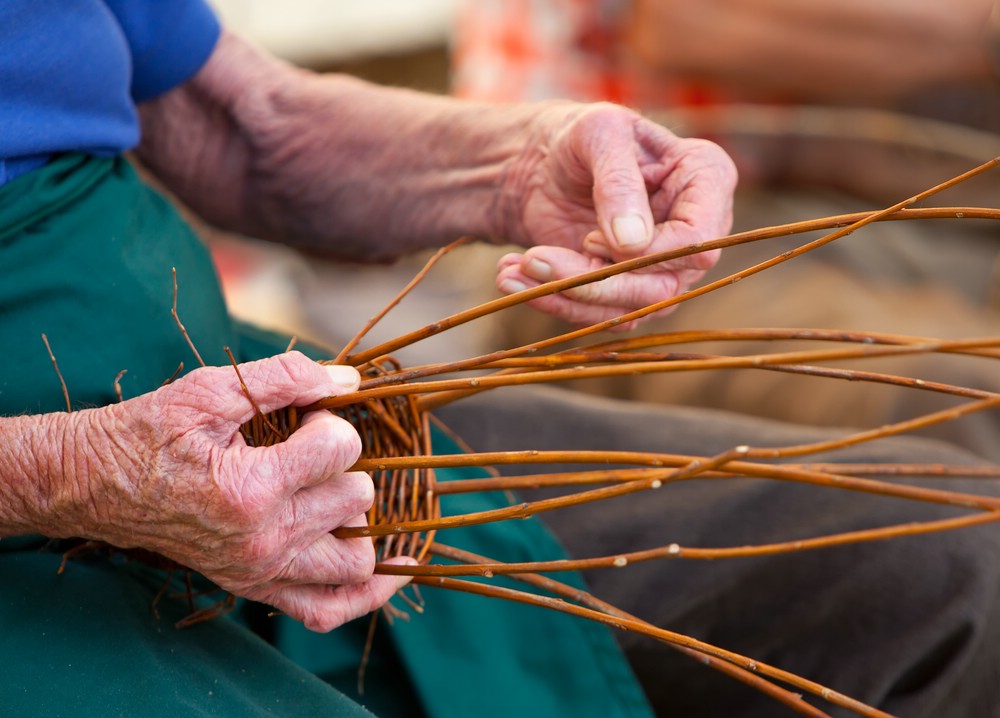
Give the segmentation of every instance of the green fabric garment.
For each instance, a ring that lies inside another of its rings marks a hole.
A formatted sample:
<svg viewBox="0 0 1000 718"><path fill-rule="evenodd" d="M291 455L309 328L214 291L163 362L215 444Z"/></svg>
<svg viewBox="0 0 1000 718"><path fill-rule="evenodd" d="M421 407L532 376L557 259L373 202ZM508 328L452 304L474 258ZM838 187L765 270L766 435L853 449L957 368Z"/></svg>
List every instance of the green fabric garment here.
<svg viewBox="0 0 1000 718"><path fill-rule="evenodd" d="M128 370L119 382L125 399L154 389L173 375L182 361L188 370L198 364L171 315L173 300L172 268L177 270L179 314L197 348L209 364L228 363L223 347L229 344L239 356L235 330L222 301L218 282L207 250L164 198L139 182L128 162L65 156L45 168L18 178L0 190L0 317L4 350L0 355L0 413L42 413L66 409L60 385L40 335L47 335L75 408L115 402L114 382L119 371Z"/></svg>
<svg viewBox="0 0 1000 718"><path fill-rule="evenodd" d="M21 541L14 547L0 541L0 657L4 663L0 680L0 703L3 716L86 718L161 718L229 716L327 716L341 718L363 718L372 715L232 620L218 619L180 630L172 625L189 612L184 602L164 597L157 603L158 619L150 609L165 577L136 565L118 565L100 558L72 560L60 576L60 556ZM172 591L184 590L175 580Z"/></svg>
<svg viewBox="0 0 1000 718"><path fill-rule="evenodd" d="M0 658L5 664L0 703L19 715L160 715L176 715L179 707L188 715L367 715L348 695L384 716L649 716L651 712L613 637L605 627L537 608L427 588L422 591L426 611L391 626L380 624L363 696L356 695L357 673L368 617L325 635L312 634L290 619L265 617L255 604L244 603L234 615L179 631L172 623L187 610L181 602L162 598L158 620L149 607L165 577L140 564L89 558L73 562L58 576L59 554L40 551L27 539L0 541ZM76 409L115 401L115 377L127 369L119 384L125 398L155 389L174 374L181 361L188 370L198 365L170 312L173 302L172 268L177 268L179 314L194 344L209 364L228 364L223 348L229 346L242 361L282 352L288 340L233 322L227 314L209 254L169 203L141 182L126 161L67 156L0 188L0 330L5 350L0 355L0 414L34 413L66 409L60 384L40 335L46 333ZM504 560L551 559L563 555L553 536L535 519L509 524L461 529L438 534L441 541ZM479 511L505 505L503 493L448 498L445 512ZM433 441L439 454L458 450L443 434ZM479 474L474 470L440 471L439 481ZM248 629L252 626L280 650L276 651Z"/></svg>

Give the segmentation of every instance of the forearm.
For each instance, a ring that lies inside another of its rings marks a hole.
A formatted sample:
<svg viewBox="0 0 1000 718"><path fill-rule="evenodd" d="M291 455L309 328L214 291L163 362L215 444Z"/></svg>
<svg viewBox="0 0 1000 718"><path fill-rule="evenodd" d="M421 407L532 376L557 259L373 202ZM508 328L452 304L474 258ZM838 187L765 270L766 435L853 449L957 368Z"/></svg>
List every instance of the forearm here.
<svg viewBox="0 0 1000 718"><path fill-rule="evenodd" d="M66 413L0 418L0 537L38 533L55 537L69 536L68 526L61 526L76 510L69 508L79 503L81 493L79 484L73 479L79 472L85 460L84 447L73 440L79 422Z"/></svg>
<svg viewBox="0 0 1000 718"><path fill-rule="evenodd" d="M227 228L343 258L375 260L450 241L462 233L497 239L506 232L502 188L539 110L464 103L449 98L371 85L345 76L315 74L293 68L261 54L234 37L225 36L207 66L185 86L143 108L144 140L138 155L188 206L211 222Z"/></svg>

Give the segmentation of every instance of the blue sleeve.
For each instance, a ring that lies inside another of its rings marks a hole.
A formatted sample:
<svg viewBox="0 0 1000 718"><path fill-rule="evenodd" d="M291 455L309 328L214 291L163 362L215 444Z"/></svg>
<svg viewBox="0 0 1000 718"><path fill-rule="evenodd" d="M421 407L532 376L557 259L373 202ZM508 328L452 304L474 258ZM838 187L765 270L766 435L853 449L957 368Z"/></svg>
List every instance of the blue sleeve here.
<svg viewBox="0 0 1000 718"><path fill-rule="evenodd" d="M132 65L131 96L136 103L151 99L184 82L196 73L212 53L220 33L220 25L213 11L201 0L103 0L118 20L131 51Z"/></svg>

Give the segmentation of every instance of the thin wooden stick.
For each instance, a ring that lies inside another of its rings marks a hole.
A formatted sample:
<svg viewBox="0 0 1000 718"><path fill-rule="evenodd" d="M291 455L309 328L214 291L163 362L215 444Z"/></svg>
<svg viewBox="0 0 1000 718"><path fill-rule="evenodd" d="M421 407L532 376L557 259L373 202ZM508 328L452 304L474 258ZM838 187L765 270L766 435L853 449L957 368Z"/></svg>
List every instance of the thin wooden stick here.
<svg viewBox="0 0 1000 718"><path fill-rule="evenodd" d="M518 356L480 362L474 367L457 367L440 363L422 366L412 366L399 373L390 373L364 381L362 388L367 389L468 369L476 370L533 367L556 367L567 364L596 361L619 362L635 358L646 360L685 358L675 353L642 353L637 350L679 344L718 342L767 341L793 340L872 345L924 345L936 353L953 353L1000 359L1000 350L978 345L981 340L966 339L963 344L950 343L939 347L943 339L873 332L858 332L839 329L799 328L737 328L735 329L693 330L639 335L616 341L583 346L545 355Z"/></svg>
<svg viewBox="0 0 1000 718"><path fill-rule="evenodd" d="M737 327L699 330L686 330L638 335L592 345L580 349L598 352L623 352L660 346L705 342L779 341L795 340L826 342L897 345L912 344L931 344L942 340L937 338L872 331L856 331L852 330L804 327L750 328ZM1000 358L1000 350L968 345L940 348L941 352ZM579 350L568 350L552 356L556 357Z"/></svg>
<svg viewBox="0 0 1000 718"><path fill-rule="evenodd" d="M376 572L404 576L481 576L488 577L529 572L542 573L622 568L632 564L655 560L717 560L769 556L815 550L847 545L942 532L1000 521L1000 510L971 514L960 517L920 522L911 522L882 527L830 534L803 539L742 546L705 548L683 546L677 543L612 555L587 558L524 562L498 562L457 565L428 564L413 566L378 564Z"/></svg>
<svg viewBox="0 0 1000 718"><path fill-rule="evenodd" d="M440 249L427 261L423 267L393 299L366 323L364 327L347 343L334 360L333 364L343 364L349 354L381 319L404 299L426 276L439 260L457 248L475 241L473 237L465 236Z"/></svg>
<svg viewBox="0 0 1000 718"><path fill-rule="evenodd" d="M916 378L855 369L837 369L805 364L772 364L764 362L760 364L748 364L726 368L740 368L856 382L875 383L968 398L989 398L998 394L993 392ZM490 388L477 386L468 388L437 392L419 398L420 408L429 411ZM622 370L606 373L596 369L589 372L589 376L582 376L580 371L562 376L564 380L634 374L667 373L671 371L708 370L719 366L702 366L676 367L672 370L645 365L645 371L634 371ZM686 354L677 356L672 360L653 357L648 358L636 357L648 362L663 361L703 361L724 359L716 355L702 355ZM580 355L578 365L586 363L588 357ZM623 363L629 357L621 357ZM599 357L592 360L600 361Z"/></svg>
<svg viewBox="0 0 1000 718"><path fill-rule="evenodd" d="M230 348L227 346L223 348L227 355L236 374L242 390L249 401L257 416L271 431L275 435L282 434L279 430L267 416L261 410L259 406L249 390L243 378L237 362Z"/></svg>
<svg viewBox="0 0 1000 718"><path fill-rule="evenodd" d="M878 439L897 435L928 427L932 425L954 420L972 413L1000 407L1000 395L963 404L958 407L931 413L912 419L884 425L880 428L855 433L837 440L822 441L778 448L755 448L748 452L748 457L774 459L805 455L835 449L840 449Z"/></svg>
<svg viewBox="0 0 1000 718"><path fill-rule="evenodd" d="M535 502L522 502L505 508L426 520L355 527L340 527L333 532L338 538L371 537L461 527L517 518L526 518L542 512L641 491L659 489L667 482L687 479L725 464L732 475L788 481L987 511L1000 511L1000 498L901 484L815 471L781 465L766 465L740 460L735 457L761 451L742 446L709 458L638 452L552 451L493 452L469 455L443 455L365 460L358 462L352 470L385 470L389 468L435 468L497 464L544 463L596 463L662 466L672 463L679 468L662 476L645 477L618 485Z"/></svg>
<svg viewBox="0 0 1000 718"><path fill-rule="evenodd" d="M67 386L49 342L45 333L41 333L41 337L60 383L66 407L68 413L72 413L72 407L69 392Z"/></svg>
<svg viewBox="0 0 1000 718"><path fill-rule="evenodd" d="M116 397L119 402L123 402L123 392L121 386L121 380L127 372L127 369L122 369L124 370L119 371L114 380L113 385Z"/></svg>
<svg viewBox="0 0 1000 718"><path fill-rule="evenodd" d="M526 293L541 292L539 296L563 290L562 283L570 283L574 286L604 278L603 272L610 271L614 274L645 266L644 262L669 253L662 253L616 264L604 269L551 283L481 305L407 335L416 342L425 331L427 337L450 327L509 306L506 302ZM645 313L650 309L657 311L722 287L830 242L865 224L890 218L897 213L878 216L889 210L850 216L859 218L845 229L826 236L737 273L638 311ZM610 327L606 322L525 346L491 353L468 359L405 372L396 381L410 381L436 373L450 373L465 369L477 368L495 361L521 356L555 344L567 342ZM808 223L797 223L723 238L727 240L753 241L770 236L793 233ZM911 198L902 204L926 197L993 167L1000 159L995 159L977 168ZM963 217L974 213L1000 220L1000 210L976 210L972 208L948 208L948 216ZM455 388L449 398L454 399L470 392ZM705 249L697 247L691 252L689 247L671 251L689 254ZM348 359L357 363L368 354ZM916 213L926 210L904 210L898 213ZM447 397L441 397L436 401L444 402ZM776 231L773 235L768 235L768 230ZM747 239L746 235L759 235ZM639 316L623 315L635 319Z"/></svg>
<svg viewBox="0 0 1000 718"><path fill-rule="evenodd" d="M521 303L627 272L697 253L725 248L748 242L846 225L833 233L739 273L665 301L577 331L555 337L544 342L546 346L564 342L635 320L739 280L847 235L870 223L894 218L898 215L900 219L937 218L979 218L1000 219L1000 210L988 208L960 207L932 208L904 211L911 205L974 177L1000 164L1000 156L971 170L885 209L873 212L856 213L765 228L728 236L609 265L603 268L565 279L551 282L507 296L451 316L346 359L350 364L359 365L464 323Z"/></svg>
<svg viewBox="0 0 1000 718"><path fill-rule="evenodd" d="M178 309L178 286L176 268L172 268L173 288L173 303L171 311L174 320L190 348L198 361L200 366L204 367L206 365L200 354L195 346L179 316Z"/></svg>
<svg viewBox="0 0 1000 718"><path fill-rule="evenodd" d="M672 469L666 476L641 479L570 495L531 502L522 502L514 506L455 516L355 527L339 527L332 532L337 538L351 538L363 536L382 536L475 525L510 519L525 519L537 513L593 501L599 501L642 491L660 489L666 482L683 480L730 462L734 457L742 455L747 447L737 447L710 458L694 458L685 465Z"/></svg>
<svg viewBox="0 0 1000 718"><path fill-rule="evenodd" d="M502 387L602 377L712 369L761 368L765 366L930 353L968 348L1000 346L1000 338L991 337L950 341L939 340L926 344L868 345L732 357L724 356L699 356L693 359L651 358L645 361L627 362L627 355L621 362L594 367L579 364L560 368L562 362L557 358L552 368L514 373L500 373L468 379L462 378L393 384L360 389L354 393L321 399L308 409L334 409L352 403L403 395L457 392L479 391ZM994 393L949 387L949 392L989 399ZM422 409L437 407L446 400L439 396L422 399ZM914 387L931 388L930 384L918 379L912 379ZM843 375L860 378L862 373L844 370ZM448 393L446 399L460 398Z"/></svg>
<svg viewBox="0 0 1000 718"><path fill-rule="evenodd" d="M872 475L941 478L950 478L993 479L1000 478L1000 466L992 465L970 466L957 466L938 464L922 464L892 463L883 464L857 463L834 464L830 463L807 463L798 465L803 469L822 472L835 470L843 475Z"/></svg>
<svg viewBox="0 0 1000 718"><path fill-rule="evenodd" d="M522 475L494 475L488 478L470 479L458 479L435 483L434 493L439 496L482 492L538 489L543 487L574 486L630 481L667 475L667 470L652 468L628 468L624 469L604 469L588 471L530 474ZM927 464L815 463L793 464L782 463L783 468L847 476L906 476L910 478L971 478L994 479L1000 478L1000 466L948 466L940 464ZM733 475L726 470L702 472L700 478L729 478Z"/></svg>

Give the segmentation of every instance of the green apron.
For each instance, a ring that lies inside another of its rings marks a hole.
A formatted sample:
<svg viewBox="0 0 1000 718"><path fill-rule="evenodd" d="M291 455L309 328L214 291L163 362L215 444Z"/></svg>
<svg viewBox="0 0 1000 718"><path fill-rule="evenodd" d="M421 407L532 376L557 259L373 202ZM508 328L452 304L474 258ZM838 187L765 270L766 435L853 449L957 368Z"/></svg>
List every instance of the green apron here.
<svg viewBox="0 0 1000 718"><path fill-rule="evenodd" d="M357 671L369 619L360 619L327 635L312 634L290 619L265 617L249 602L232 615L178 631L172 624L188 610L182 601L162 599L156 617L149 608L165 577L140 563L89 559L74 560L58 575L59 554L39 550L40 540L26 537L0 540L0 655L4 664L0 702L11 715L176 715L179 707L188 715L368 715L359 702L383 716L648 716L652 713L614 639L605 627L532 607L426 588L424 613L378 628L363 697L356 694ZM7 415L65 410L62 388L40 335L46 333L75 409L116 401L116 380L125 399L154 389L173 375L181 362L189 371L197 362L170 313L175 298L171 268L177 270L179 317L207 363L226 364L225 345L244 361L282 352L288 340L233 322L226 310L210 256L169 202L142 183L126 160L102 160L73 155L59 159L0 188L0 337L0 413ZM439 533L439 540L504 560L522 561L563 555L553 536L536 520ZM482 511L504 504L503 495L483 494L448 500L446 512ZM451 454L457 448L439 433L434 450ZM439 480L477 475L473 470L442 471Z"/></svg>

